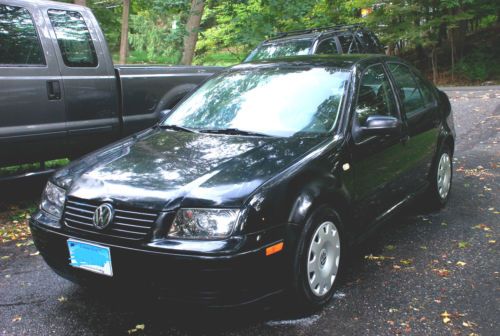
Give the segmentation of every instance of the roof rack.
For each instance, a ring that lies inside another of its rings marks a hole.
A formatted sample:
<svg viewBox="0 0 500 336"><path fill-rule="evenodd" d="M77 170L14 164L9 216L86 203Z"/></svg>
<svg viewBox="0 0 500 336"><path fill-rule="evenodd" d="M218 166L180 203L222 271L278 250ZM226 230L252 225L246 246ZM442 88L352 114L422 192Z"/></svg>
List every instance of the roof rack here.
<svg viewBox="0 0 500 336"><path fill-rule="evenodd" d="M326 30L355 30L359 29L364 28L364 24L339 24L341 25L336 25L323 27L313 28L302 30L298 30L286 32L280 32L276 34L272 37L268 39L267 40L267 41L285 37L288 36L298 35L317 32L323 32Z"/></svg>

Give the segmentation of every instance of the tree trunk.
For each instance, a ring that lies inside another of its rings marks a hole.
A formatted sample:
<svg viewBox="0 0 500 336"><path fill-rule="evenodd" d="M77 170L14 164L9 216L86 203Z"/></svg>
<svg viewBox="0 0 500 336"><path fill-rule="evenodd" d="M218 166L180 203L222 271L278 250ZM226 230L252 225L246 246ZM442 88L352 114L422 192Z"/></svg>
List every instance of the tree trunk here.
<svg viewBox="0 0 500 336"><path fill-rule="evenodd" d="M437 55L437 49L435 45L432 48L431 55L431 59L433 75L433 81L436 86L437 84L438 74Z"/></svg>
<svg viewBox="0 0 500 336"><path fill-rule="evenodd" d="M450 43L451 55L451 81L454 82L454 78L455 62L455 53L454 34L454 30L452 27L449 32Z"/></svg>
<svg viewBox="0 0 500 336"><path fill-rule="evenodd" d="M119 59L119 64L126 64L127 60L128 52L128 38L129 22L130 0L123 0L123 11L122 18L121 33L121 37Z"/></svg>
<svg viewBox="0 0 500 336"><path fill-rule="evenodd" d="M204 8L204 0L192 0L190 14L186 26L187 34L184 39L184 43L183 52L181 63L185 65L191 65L193 59L197 41L198 37L198 32Z"/></svg>
<svg viewBox="0 0 500 336"><path fill-rule="evenodd" d="M74 0L74 3L78 5L86 6L86 0Z"/></svg>

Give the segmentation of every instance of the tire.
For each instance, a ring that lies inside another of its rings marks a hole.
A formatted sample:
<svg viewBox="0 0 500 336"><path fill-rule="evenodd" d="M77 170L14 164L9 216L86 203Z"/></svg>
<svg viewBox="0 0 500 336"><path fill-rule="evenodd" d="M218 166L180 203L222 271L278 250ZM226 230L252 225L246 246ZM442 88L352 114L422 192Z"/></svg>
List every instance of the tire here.
<svg viewBox="0 0 500 336"><path fill-rule="evenodd" d="M345 245L343 237L343 226L339 215L331 208L327 206L321 206L314 211L308 218L301 237L300 237L295 255L294 262L293 301L297 303L301 310L317 310L329 302L335 291L342 268L342 261L346 259L344 255Z"/></svg>
<svg viewBox="0 0 500 336"><path fill-rule="evenodd" d="M426 199L428 204L431 209L441 209L447 202L449 198L451 189L453 174L453 158L451 149L446 145L444 145L436 158L436 161L433 166L433 170L430 176L430 184L426 194Z"/></svg>

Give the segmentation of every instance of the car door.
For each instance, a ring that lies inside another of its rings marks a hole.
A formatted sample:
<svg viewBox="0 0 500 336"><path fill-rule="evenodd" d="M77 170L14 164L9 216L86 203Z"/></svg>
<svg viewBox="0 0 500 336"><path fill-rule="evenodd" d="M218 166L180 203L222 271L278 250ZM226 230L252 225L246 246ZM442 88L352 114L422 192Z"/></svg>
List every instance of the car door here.
<svg viewBox="0 0 500 336"><path fill-rule="evenodd" d="M354 214L360 222L369 223L388 210L403 199L405 188L401 183L406 171L406 162L407 158L406 147L404 143L405 135L404 129L402 133L366 136L357 136L359 129L365 126L368 117L378 115L395 117L402 122L392 85L383 65L379 63L367 67L360 76L356 95L354 99L353 128L353 140L351 145L352 161L355 176L354 197Z"/></svg>
<svg viewBox="0 0 500 336"><path fill-rule="evenodd" d="M44 26L44 21L35 5L28 2L0 1L0 164L3 165L55 158L65 154L66 126L64 103L64 96L57 62L54 56L54 50L47 38L46 29L39 29Z"/></svg>
<svg viewBox="0 0 500 336"><path fill-rule="evenodd" d="M45 7L44 14L51 27L50 31L60 67L64 89L66 97L65 101L66 107L69 145L73 155L91 150L110 142L118 136L119 132L117 85L113 67L99 30L93 27L94 18L88 10L69 10L64 7L58 7L56 3L51 3Z"/></svg>
<svg viewBox="0 0 500 336"><path fill-rule="evenodd" d="M409 160L407 164L412 167L411 177L408 181L412 192L416 192L427 185L429 172L437 149L440 121L437 100L430 85L423 78L416 76L414 72L405 64L397 62L388 62L387 66L396 86L398 87L397 94L407 123L408 135L409 137L406 146Z"/></svg>

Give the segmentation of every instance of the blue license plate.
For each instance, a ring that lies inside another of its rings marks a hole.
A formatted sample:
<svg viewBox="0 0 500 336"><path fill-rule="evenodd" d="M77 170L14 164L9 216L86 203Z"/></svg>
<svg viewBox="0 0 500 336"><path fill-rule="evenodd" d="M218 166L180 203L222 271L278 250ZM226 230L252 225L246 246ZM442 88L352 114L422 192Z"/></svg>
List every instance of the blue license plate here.
<svg viewBox="0 0 500 336"><path fill-rule="evenodd" d="M69 251L70 261L70 265L74 267L83 269L108 276L113 276L110 249L106 247L95 244L72 239L68 239L67 243Z"/></svg>

